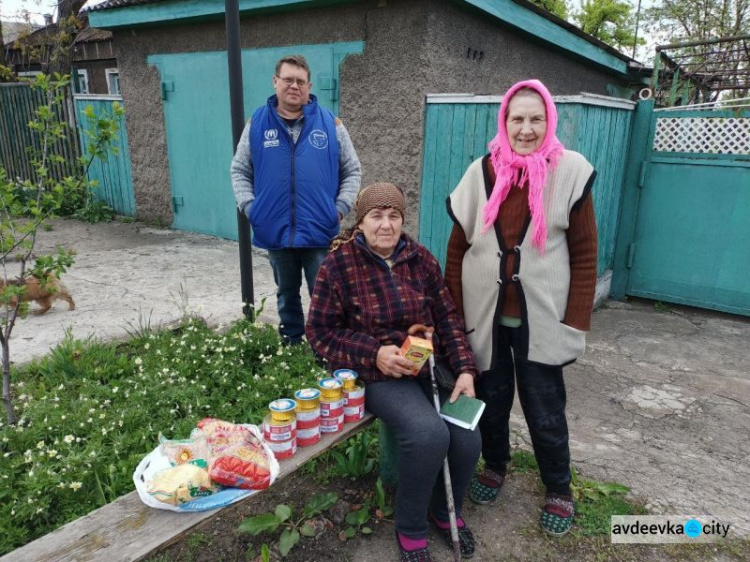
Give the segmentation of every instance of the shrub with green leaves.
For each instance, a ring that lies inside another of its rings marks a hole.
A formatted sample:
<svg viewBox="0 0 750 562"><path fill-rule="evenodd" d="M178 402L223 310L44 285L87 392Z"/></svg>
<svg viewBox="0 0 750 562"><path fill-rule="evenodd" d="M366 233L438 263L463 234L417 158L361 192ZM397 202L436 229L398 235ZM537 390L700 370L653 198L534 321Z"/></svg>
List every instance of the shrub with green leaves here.
<svg viewBox="0 0 750 562"><path fill-rule="evenodd" d="M20 408L16 426L0 423L0 554L4 554L133 490L132 474L138 462L156 446L159 431L169 438L186 438L199 420L209 416L236 422L260 424L272 399L292 396L295 390L312 385L323 373L308 346L283 346L274 327L240 321L224 333L217 333L193 317L178 329L155 333L145 329L139 337L121 345L66 339L50 355L14 374L11 390Z"/></svg>

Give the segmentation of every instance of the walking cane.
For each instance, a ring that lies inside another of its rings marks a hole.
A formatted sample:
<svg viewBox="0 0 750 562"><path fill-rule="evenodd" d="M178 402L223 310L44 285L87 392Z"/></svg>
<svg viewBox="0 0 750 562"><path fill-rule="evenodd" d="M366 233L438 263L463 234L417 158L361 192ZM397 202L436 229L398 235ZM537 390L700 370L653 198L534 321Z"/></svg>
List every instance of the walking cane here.
<svg viewBox="0 0 750 562"><path fill-rule="evenodd" d="M446 497L449 516L451 536L453 546L455 562L460 562L461 557L456 514L450 474L448 457L446 456L443 468ZM429 356L429 362L431 381L433 392L434 405L437 412L440 412L440 406L438 386L434 371L434 367L435 363L433 354Z"/></svg>

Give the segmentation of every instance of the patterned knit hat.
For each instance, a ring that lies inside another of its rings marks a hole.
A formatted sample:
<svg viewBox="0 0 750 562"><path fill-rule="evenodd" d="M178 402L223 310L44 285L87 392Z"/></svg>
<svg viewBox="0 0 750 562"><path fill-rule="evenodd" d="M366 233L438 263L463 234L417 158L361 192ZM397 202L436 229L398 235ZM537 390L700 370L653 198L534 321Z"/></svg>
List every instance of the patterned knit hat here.
<svg viewBox="0 0 750 562"><path fill-rule="evenodd" d="M361 190L355 204L356 220L359 225L367 213L373 209L378 208L392 208L400 212L403 220L405 217L405 202L404 195L400 188L392 183L380 182L369 185Z"/></svg>

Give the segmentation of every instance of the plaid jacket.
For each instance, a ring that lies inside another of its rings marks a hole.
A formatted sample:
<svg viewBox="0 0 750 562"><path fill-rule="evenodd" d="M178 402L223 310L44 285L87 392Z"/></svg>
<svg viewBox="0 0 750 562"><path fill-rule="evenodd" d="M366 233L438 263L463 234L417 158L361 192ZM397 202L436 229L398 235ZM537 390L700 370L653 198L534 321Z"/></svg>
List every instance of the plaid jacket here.
<svg viewBox="0 0 750 562"><path fill-rule="evenodd" d="M376 369L377 352L382 345L395 345L400 347L407 337L407 328L416 323L435 327L433 342L436 356L446 358L455 374L466 372L476 376L478 372L471 349L466 338L464 326L446 286L437 261L426 248L403 234L405 246L395 257L391 268L358 240L343 245L326 257L318 272L307 321L306 336L314 351L327 361L331 370L346 368L356 370L364 382L393 380ZM419 373L419 377L430 376L427 364Z"/></svg>

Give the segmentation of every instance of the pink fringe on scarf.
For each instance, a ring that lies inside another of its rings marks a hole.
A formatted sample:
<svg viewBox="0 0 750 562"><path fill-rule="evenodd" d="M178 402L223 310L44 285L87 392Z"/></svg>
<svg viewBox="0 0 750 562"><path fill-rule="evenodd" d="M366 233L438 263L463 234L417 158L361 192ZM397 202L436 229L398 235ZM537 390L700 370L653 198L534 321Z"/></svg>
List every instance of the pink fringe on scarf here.
<svg viewBox="0 0 750 562"><path fill-rule="evenodd" d="M496 174L496 180L490 197L483 209L483 221L482 234L486 233L496 221L500 207L517 178L519 187L527 185L529 189L528 198L529 206L534 225L532 236L532 243L544 255L547 235L543 192L549 172L555 169L564 151L564 147L556 137L557 111L549 91L539 80L526 80L515 84L506 93L502 100L498 116L498 133L488 145L491 161ZM506 113L510 101L520 88L530 88L537 92L543 100L546 108L547 131L542 144L536 151L527 155L520 155L513 151L507 134Z"/></svg>

